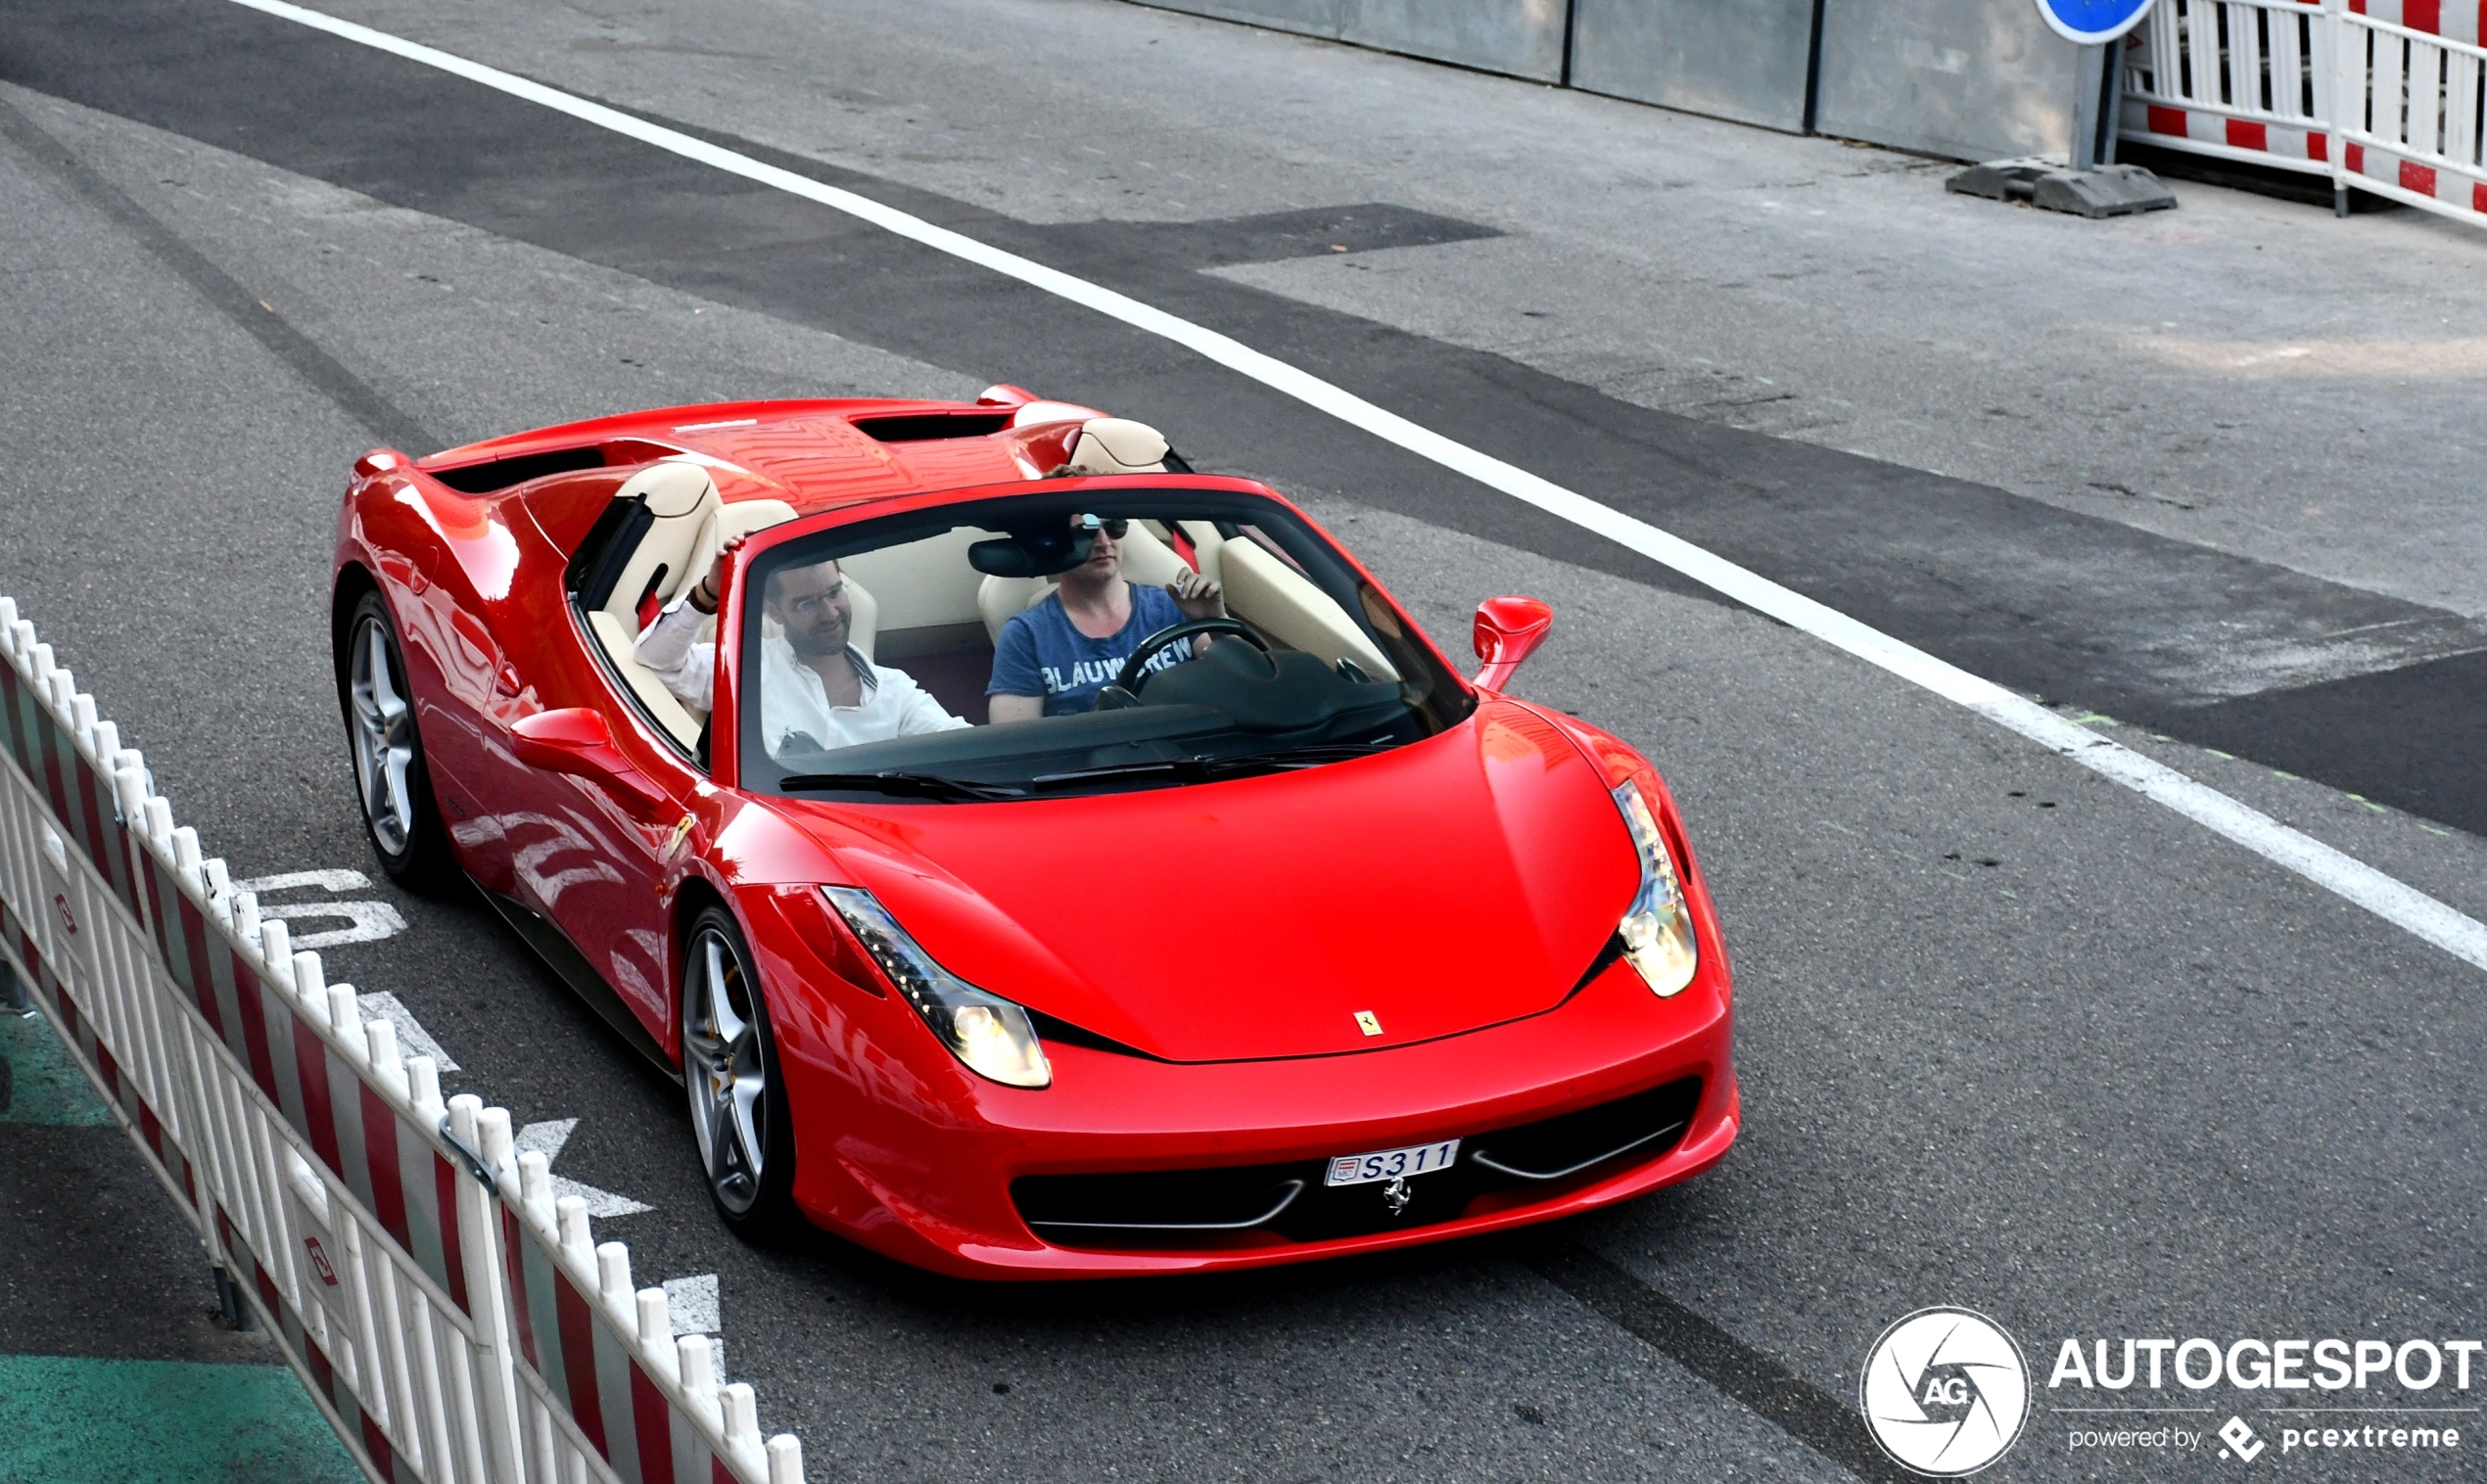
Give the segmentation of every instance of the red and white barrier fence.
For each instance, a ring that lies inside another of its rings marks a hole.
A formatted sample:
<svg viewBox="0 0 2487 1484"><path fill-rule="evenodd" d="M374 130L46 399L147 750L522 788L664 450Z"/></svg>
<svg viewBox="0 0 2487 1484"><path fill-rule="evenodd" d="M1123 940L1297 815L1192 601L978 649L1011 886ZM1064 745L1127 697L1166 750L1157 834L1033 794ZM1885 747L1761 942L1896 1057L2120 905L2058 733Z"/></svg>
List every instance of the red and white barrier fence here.
<svg viewBox="0 0 2487 1484"><path fill-rule="evenodd" d="M2338 190L2355 188L2487 226L2487 120L2481 0L2163 0L2126 42L2120 138L2328 176Z"/></svg>
<svg viewBox="0 0 2487 1484"><path fill-rule="evenodd" d="M716 1386L706 1337L674 1337L663 1288L632 1290L627 1248L593 1243L582 1200L553 1201L545 1157L515 1154L508 1113L465 1094L443 1100L433 1060L401 1057L391 1023L363 1020L352 987L326 984L318 953L292 951L285 922L266 919L154 791L146 766L6 597L0 603L0 951L196 1229L212 1265L274 1336L359 1464L381 1484L801 1484L801 1446L790 1434L763 1442L749 1386Z"/></svg>
<svg viewBox="0 0 2487 1484"><path fill-rule="evenodd" d="M2481 3L2443 3L2439 0L2361 0L2337 14L2341 111L2336 123L2341 142L2340 178L2361 189L2475 222L2487 223L2487 158L2482 158L2482 90Z"/></svg>
<svg viewBox="0 0 2487 1484"><path fill-rule="evenodd" d="M2331 169L2325 121L2332 74L2326 60L2334 29L2323 5L2312 0L2161 0L2124 44L2125 88L2120 136L2211 155L2328 175Z"/></svg>

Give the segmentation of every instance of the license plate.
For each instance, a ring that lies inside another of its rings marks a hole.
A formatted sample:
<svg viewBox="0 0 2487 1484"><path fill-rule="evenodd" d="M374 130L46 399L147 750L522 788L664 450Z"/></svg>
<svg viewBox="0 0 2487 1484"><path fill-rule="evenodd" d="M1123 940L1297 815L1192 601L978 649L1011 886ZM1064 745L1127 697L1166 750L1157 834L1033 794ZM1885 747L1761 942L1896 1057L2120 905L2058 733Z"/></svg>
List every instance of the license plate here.
<svg viewBox="0 0 2487 1484"><path fill-rule="evenodd" d="M1435 1143L1336 1157L1330 1161L1325 1184L1338 1186L1393 1180L1439 1172L1450 1167L1455 1160L1461 1141L1456 1138Z"/></svg>

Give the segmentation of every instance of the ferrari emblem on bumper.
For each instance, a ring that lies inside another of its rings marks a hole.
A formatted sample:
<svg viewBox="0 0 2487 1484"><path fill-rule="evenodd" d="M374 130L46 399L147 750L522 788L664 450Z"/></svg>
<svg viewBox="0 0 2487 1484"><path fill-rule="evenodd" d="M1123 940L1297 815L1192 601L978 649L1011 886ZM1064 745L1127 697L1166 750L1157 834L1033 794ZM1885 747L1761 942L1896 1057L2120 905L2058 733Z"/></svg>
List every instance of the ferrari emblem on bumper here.
<svg viewBox="0 0 2487 1484"><path fill-rule="evenodd" d="M1402 1215L1412 1199L1412 1192L1404 1176L1394 1178L1384 1187L1383 1198L1393 1216Z"/></svg>

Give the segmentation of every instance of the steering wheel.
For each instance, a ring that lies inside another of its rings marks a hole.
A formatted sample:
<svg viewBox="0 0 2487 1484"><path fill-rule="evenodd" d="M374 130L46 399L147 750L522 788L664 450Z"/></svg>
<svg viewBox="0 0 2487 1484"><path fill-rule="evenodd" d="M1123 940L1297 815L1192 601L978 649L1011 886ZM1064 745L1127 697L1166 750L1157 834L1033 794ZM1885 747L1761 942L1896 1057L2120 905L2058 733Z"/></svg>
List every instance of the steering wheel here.
<svg viewBox="0 0 2487 1484"><path fill-rule="evenodd" d="M1173 644L1197 635L1218 633L1234 634L1253 645L1266 656L1272 652L1272 643L1247 623L1231 616L1187 621L1161 629L1143 639L1125 663L1112 684L1136 695L1147 664L1157 653Z"/></svg>

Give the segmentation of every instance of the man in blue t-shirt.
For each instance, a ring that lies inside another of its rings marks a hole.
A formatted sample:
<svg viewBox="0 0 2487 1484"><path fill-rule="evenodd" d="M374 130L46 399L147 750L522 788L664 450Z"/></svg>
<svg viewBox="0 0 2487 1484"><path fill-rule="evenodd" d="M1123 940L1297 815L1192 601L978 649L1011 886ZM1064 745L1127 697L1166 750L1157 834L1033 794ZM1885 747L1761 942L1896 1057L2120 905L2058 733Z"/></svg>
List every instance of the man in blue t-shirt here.
<svg viewBox="0 0 2487 1484"><path fill-rule="evenodd" d="M999 637L988 693L990 721L1000 722L1088 712L1145 638L1180 622L1225 616L1220 584L1187 570L1165 587L1133 584L1120 576L1120 540L1129 527L1124 519L1108 519L1097 524L1088 561L1060 576L1056 591L1009 620ZM1209 637L1201 635L1164 647L1150 660L1147 673L1189 660Z"/></svg>

